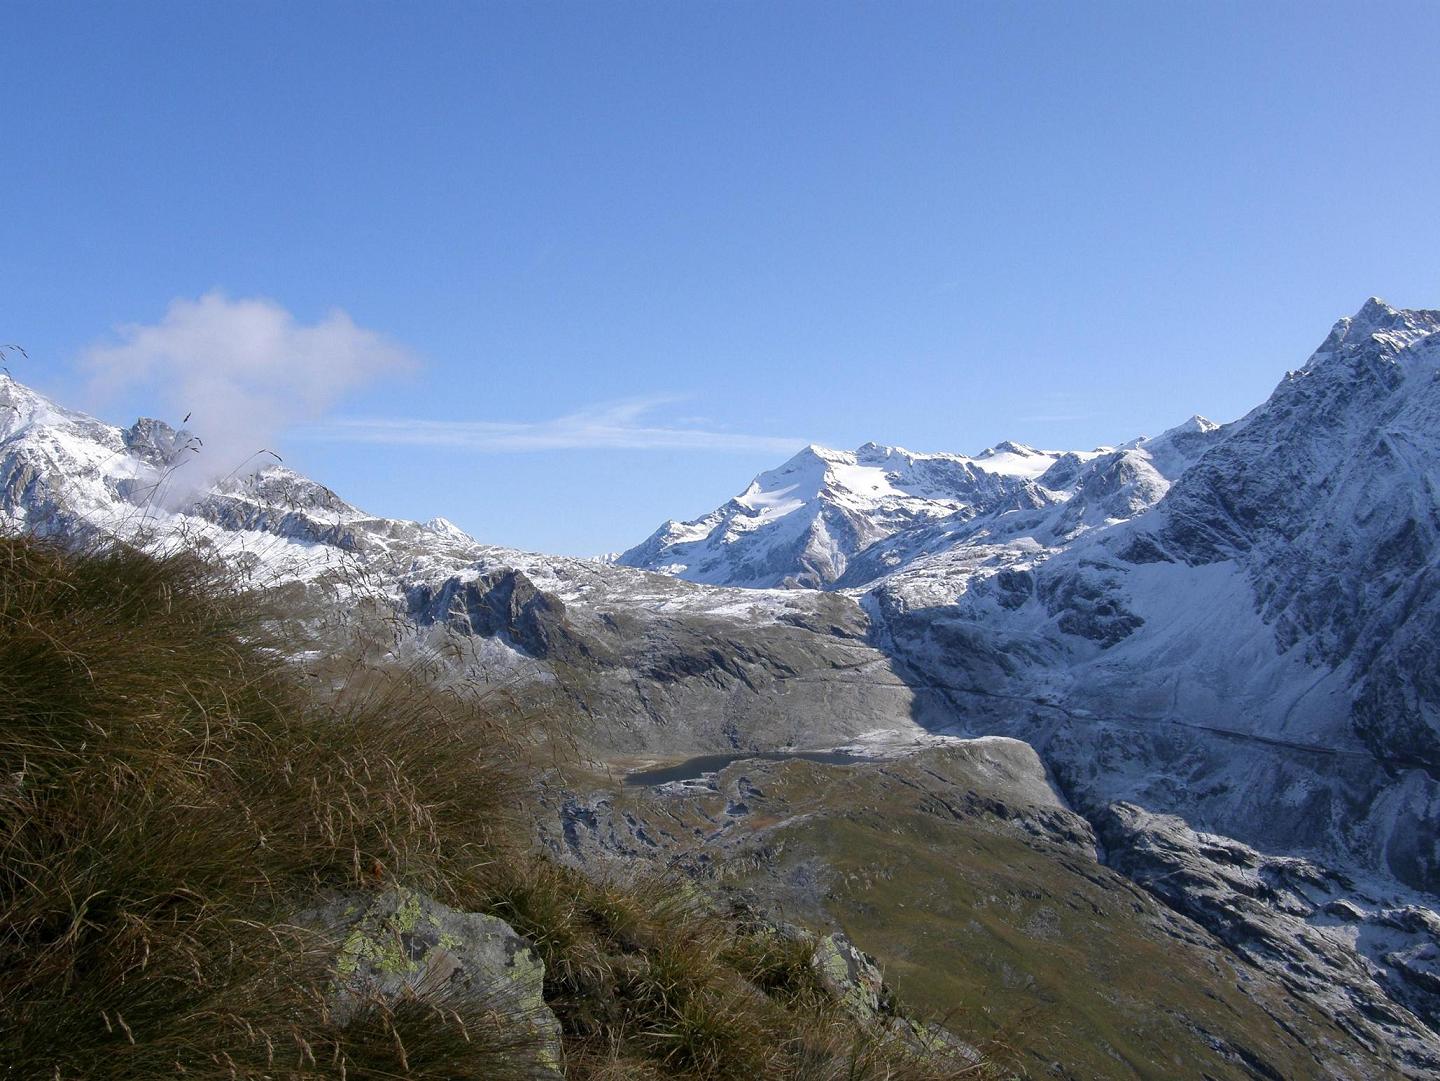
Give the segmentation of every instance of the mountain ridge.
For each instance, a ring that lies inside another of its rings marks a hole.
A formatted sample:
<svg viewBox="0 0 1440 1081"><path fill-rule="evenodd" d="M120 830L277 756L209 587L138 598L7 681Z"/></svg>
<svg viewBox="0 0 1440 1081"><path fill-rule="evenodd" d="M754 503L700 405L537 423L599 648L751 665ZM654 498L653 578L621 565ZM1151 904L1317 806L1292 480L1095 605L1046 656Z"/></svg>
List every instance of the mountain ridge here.
<svg viewBox="0 0 1440 1081"><path fill-rule="evenodd" d="M701 583L770 587L826 588L842 577L850 560L871 545L905 529L960 515L974 516L1004 506L1042 503L1050 498L1035 483L1060 460L1087 460L1103 452L1046 452L1008 441L969 457L956 454L911 452L901 447L869 442L850 452L811 444L774 469L760 473L742 493L711 513L688 522L668 521L645 541L618 556L619 564L660 571Z"/></svg>

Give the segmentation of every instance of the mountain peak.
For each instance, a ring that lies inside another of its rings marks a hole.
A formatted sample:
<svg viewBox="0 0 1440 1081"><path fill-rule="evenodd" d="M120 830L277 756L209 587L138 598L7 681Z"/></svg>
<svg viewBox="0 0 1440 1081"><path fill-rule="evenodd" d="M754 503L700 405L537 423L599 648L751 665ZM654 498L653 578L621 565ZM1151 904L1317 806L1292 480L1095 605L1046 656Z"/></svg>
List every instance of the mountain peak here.
<svg viewBox="0 0 1440 1081"><path fill-rule="evenodd" d="M135 455L153 465L166 466L176 462L184 451L198 449L199 441L185 429L177 429L165 421L142 416L130 427L121 432L124 445Z"/></svg>
<svg viewBox="0 0 1440 1081"><path fill-rule="evenodd" d="M985 449L975 456L978 461L1008 455L1014 455L1022 457L1028 457L1042 454L1042 452L1028 445L1009 440L1004 440L991 447Z"/></svg>
<svg viewBox="0 0 1440 1081"><path fill-rule="evenodd" d="M815 443L810 443L798 452L782 466L820 462L831 463L844 461L852 456L848 452L831 448Z"/></svg>
<svg viewBox="0 0 1440 1081"><path fill-rule="evenodd" d="M423 523L422 527L425 531L436 534L451 540L473 543L473 538L453 522L442 516L435 516Z"/></svg>
<svg viewBox="0 0 1440 1081"><path fill-rule="evenodd" d="M1368 298L1355 315L1341 320L1337 327L1344 324L1347 332L1345 337L1352 340L1379 333L1428 333L1440 327L1440 312L1421 309L1397 309L1380 298L1372 296Z"/></svg>
<svg viewBox="0 0 1440 1081"><path fill-rule="evenodd" d="M29 415L37 410L46 410L60 413L59 407L31 388L19 382L7 373L0 372L0 406L16 414Z"/></svg>
<svg viewBox="0 0 1440 1081"><path fill-rule="evenodd" d="M1218 429L1221 425L1199 414L1194 414L1188 419L1166 431L1163 435L1175 435L1191 433L1207 433Z"/></svg>
<svg viewBox="0 0 1440 1081"><path fill-rule="evenodd" d="M1336 354L1363 346L1373 341L1392 351L1403 350L1440 331L1440 310L1426 309L1397 309L1378 297L1371 296L1353 316L1345 317L1336 322L1329 335L1308 361L1302 371L1311 371Z"/></svg>
<svg viewBox="0 0 1440 1081"><path fill-rule="evenodd" d="M1377 296L1370 296L1351 319L1352 323L1361 324L1377 321L1398 314L1398 310L1392 307L1385 301Z"/></svg>
<svg viewBox="0 0 1440 1081"><path fill-rule="evenodd" d="M868 441L859 447L854 452L857 459L868 460L880 460L887 459L898 454L908 453L901 448L872 441Z"/></svg>

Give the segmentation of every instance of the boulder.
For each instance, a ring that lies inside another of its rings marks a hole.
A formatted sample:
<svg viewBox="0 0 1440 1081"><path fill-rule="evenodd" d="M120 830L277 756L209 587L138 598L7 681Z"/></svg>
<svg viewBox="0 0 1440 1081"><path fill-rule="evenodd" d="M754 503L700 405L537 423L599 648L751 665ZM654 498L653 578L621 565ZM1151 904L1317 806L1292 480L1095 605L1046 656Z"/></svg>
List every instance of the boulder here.
<svg viewBox="0 0 1440 1081"><path fill-rule="evenodd" d="M862 1021L872 1022L893 1012L892 997L874 958L860 950L843 932L836 932L817 938L812 961L822 986L850 1012Z"/></svg>
<svg viewBox="0 0 1440 1081"><path fill-rule="evenodd" d="M490 1009L534 1034L537 1078L561 1078L560 1024L543 999L544 964L530 943L499 918L455 910L421 893L399 886L371 895L347 895L331 901L305 921L322 927L337 943L334 971L333 1017L343 1026L370 1003L392 1004L413 997L441 1000L450 1008L469 1003Z"/></svg>

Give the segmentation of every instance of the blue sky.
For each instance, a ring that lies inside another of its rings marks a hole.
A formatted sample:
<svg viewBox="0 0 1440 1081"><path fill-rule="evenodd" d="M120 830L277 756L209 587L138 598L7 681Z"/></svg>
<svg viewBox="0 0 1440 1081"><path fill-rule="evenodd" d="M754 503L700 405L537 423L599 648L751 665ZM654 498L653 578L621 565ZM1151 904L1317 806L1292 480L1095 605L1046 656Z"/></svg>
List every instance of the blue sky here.
<svg viewBox="0 0 1440 1081"><path fill-rule="evenodd" d="M0 7L6 58L0 95L0 338L26 347L15 376L119 422L141 412L244 428L363 507L406 518L445 514L485 541L577 554L628 547L665 519L704 512L806 441L973 452L1006 437L1048 447L1087 447L1161 429L1195 412L1230 420L1253 405L1370 293L1407 306L1439 306L1440 6L1432 4L493 3L8 3Z"/></svg>

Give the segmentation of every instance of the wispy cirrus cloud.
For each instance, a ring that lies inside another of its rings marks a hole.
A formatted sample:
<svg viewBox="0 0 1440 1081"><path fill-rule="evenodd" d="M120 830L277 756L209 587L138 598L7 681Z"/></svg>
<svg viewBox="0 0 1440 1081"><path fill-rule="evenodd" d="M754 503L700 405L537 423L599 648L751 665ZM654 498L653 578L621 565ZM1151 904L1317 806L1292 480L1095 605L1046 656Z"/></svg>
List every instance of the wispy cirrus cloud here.
<svg viewBox="0 0 1440 1081"><path fill-rule="evenodd" d="M528 422L498 421L452 421L412 418L338 418L298 430L292 435L310 440L391 445L452 447L477 452L526 452L585 449L668 450L792 453L807 443L806 439L739 433L677 422L663 423L649 419L660 408L682 399L656 396L600 404L548 420Z"/></svg>

